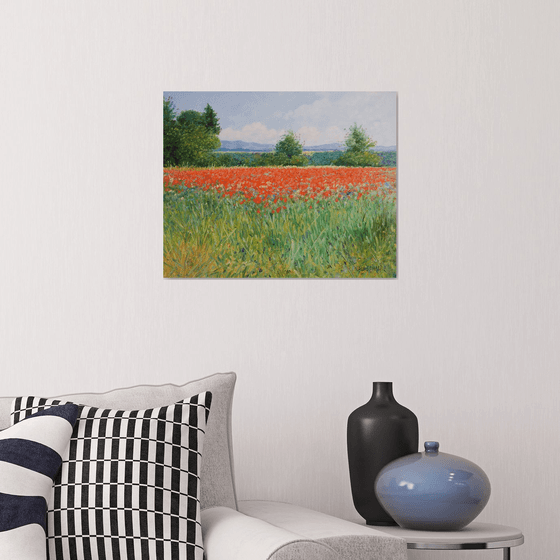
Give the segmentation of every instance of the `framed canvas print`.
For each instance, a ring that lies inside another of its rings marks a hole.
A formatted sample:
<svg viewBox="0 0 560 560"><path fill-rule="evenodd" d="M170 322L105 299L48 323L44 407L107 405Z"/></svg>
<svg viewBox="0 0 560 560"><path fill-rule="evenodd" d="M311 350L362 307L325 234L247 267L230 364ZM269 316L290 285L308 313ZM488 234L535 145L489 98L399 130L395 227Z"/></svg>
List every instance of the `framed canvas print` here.
<svg viewBox="0 0 560 560"><path fill-rule="evenodd" d="M397 278L397 96L395 92L178 92L163 93L163 176L164 278Z"/></svg>

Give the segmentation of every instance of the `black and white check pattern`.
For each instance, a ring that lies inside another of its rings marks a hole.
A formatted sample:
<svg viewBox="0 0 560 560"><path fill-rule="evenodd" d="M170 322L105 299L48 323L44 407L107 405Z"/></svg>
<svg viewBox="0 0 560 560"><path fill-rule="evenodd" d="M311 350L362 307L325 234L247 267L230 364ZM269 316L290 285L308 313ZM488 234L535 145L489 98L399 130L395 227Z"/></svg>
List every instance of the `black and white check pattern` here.
<svg viewBox="0 0 560 560"><path fill-rule="evenodd" d="M47 522L49 559L58 560L202 560L203 552L199 502L200 486L199 476L204 435L212 397L209 391L169 406L141 411L121 411L82 406L70 442L68 455L63 458L62 467L55 481L53 497L49 503ZM14 400L13 424L36 412L64 402L58 400L33 397L27 397Z"/></svg>

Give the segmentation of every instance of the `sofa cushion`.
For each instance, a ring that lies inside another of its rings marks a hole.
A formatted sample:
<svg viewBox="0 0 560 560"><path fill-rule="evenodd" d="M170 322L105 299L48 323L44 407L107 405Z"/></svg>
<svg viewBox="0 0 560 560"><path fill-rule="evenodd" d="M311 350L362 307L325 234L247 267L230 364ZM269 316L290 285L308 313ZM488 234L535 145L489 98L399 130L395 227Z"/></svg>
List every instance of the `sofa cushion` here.
<svg viewBox="0 0 560 560"><path fill-rule="evenodd" d="M202 530L207 557L212 560L340 560L347 557L339 556L331 547L324 543L317 542L302 535L273 525L264 521L225 507L216 507L205 510L202 514Z"/></svg>
<svg viewBox="0 0 560 560"><path fill-rule="evenodd" d="M59 475L55 480L53 496L48 505L48 549L51 558L74 560L97 558L111 560L126 558L171 558L179 560L203 560L203 549L200 523L199 478L206 425L212 398L212 393L206 392L168 406L138 411L124 411L82 406ZM60 404L58 400L27 397L14 400L14 423L39 409Z"/></svg>
<svg viewBox="0 0 560 560"><path fill-rule="evenodd" d="M228 373L218 373L177 386L173 384L153 385L141 385L118 389L103 393L83 393L52 397L61 400L69 400L90 406L126 410L137 410L163 406L188 398L205 391L209 391L213 394L212 411L208 421L201 475L201 509L218 505L237 508L234 483L233 460L231 437L231 415L233 394L236 381L236 373ZM10 425L10 408L14 397L2 397L0 401L0 430Z"/></svg>
<svg viewBox="0 0 560 560"><path fill-rule="evenodd" d="M403 560L407 560L407 545L404 539L392 536L368 526L343 520L329 515L287 503L257 500L239 501L239 511L254 518L259 519L284 530L296 533L306 538L330 547L344 560Z"/></svg>
<svg viewBox="0 0 560 560"><path fill-rule="evenodd" d="M62 456L66 453L75 421L79 412L79 407L71 405L50 408L52 409L39 413L12 427L0 432L0 558L7 559L46 560L46 525L47 503L50 499L53 491L53 481L62 464Z"/></svg>

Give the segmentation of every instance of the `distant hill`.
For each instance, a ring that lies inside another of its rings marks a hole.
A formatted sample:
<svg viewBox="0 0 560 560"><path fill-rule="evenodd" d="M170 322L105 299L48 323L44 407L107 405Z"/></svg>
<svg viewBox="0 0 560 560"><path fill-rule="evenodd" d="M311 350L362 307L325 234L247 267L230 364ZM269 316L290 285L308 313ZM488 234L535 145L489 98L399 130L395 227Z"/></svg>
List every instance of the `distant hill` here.
<svg viewBox="0 0 560 560"><path fill-rule="evenodd" d="M375 146L374 150L372 151L385 152L396 152L397 150L397 146L393 145L394 146Z"/></svg>
<svg viewBox="0 0 560 560"><path fill-rule="evenodd" d="M274 150L275 145L269 144L264 144L253 142L248 142L237 140L238 141L233 141L221 140L221 147L218 151L251 151L266 152Z"/></svg>
<svg viewBox="0 0 560 560"><path fill-rule="evenodd" d="M231 151L262 152L270 152L274 151L275 144L264 144L252 142L247 142L239 140L233 141L221 140L221 147L218 151L224 152ZM314 146L304 146L304 151L312 151L316 152L327 151L344 151L344 145L340 143L331 143ZM386 152L396 151L396 146L376 146L373 151Z"/></svg>

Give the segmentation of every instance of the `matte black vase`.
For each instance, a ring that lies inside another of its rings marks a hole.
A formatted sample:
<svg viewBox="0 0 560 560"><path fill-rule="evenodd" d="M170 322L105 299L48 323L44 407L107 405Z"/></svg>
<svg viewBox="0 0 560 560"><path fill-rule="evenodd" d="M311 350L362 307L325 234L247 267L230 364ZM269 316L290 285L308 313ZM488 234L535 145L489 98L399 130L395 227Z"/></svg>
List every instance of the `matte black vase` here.
<svg viewBox="0 0 560 560"><path fill-rule="evenodd" d="M347 429L347 441L351 488L354 505L359 514L365 519L368 525L396 525L395 521L382 507L375 494L375 481L378 474L385 465L403 456L418 452L418 420L414 413L397 402L393 395L392 382L373 382L373 395L369 401L349 415Z"/></svg>

